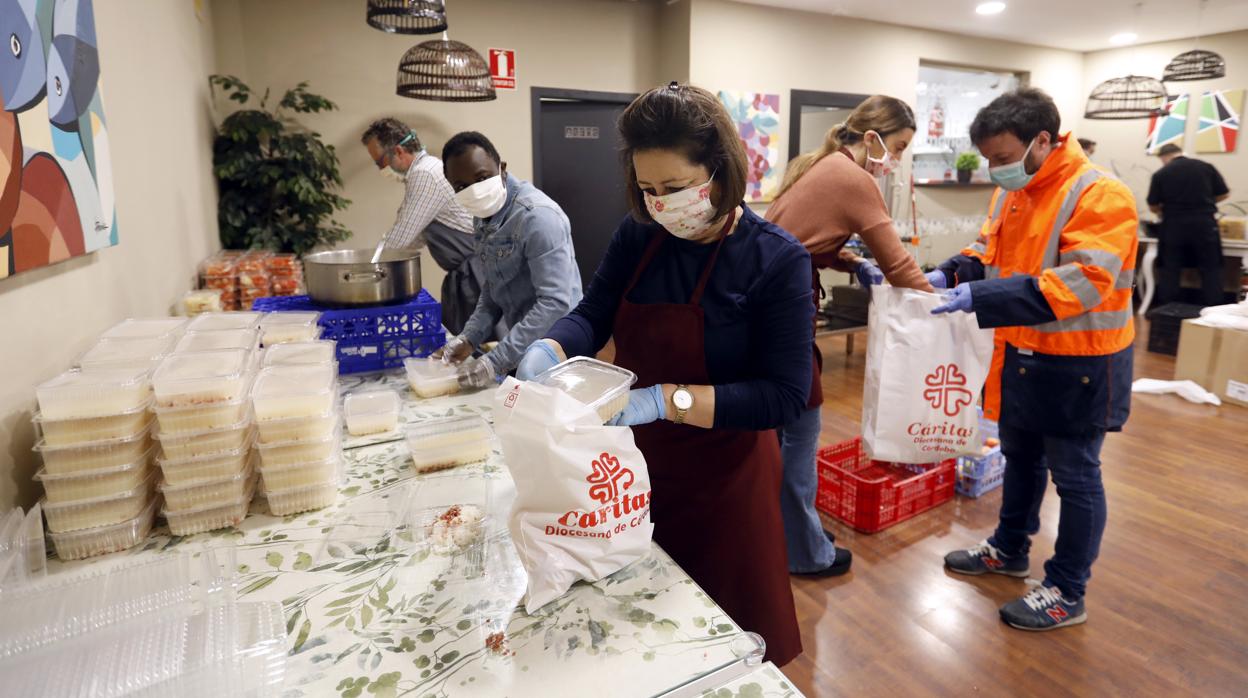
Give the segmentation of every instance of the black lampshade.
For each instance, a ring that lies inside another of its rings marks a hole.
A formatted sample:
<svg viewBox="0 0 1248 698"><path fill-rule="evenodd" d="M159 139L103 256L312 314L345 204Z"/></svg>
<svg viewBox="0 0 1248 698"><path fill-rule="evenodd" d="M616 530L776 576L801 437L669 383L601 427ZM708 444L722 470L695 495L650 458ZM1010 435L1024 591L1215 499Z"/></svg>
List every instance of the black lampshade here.
<svg viewBox="0 0 1248 698"><path fill-rule="evenodd" d="M389 33L412 34L429 34L445 31L448 27L445 8L445 0L368 0L366 21L370 26Z"/></svg>
<svg viewBox="0 0 1248 698"><path fill-rule="evenodd" d="M1162 78L1164 82L1191 81L1219 78L1226 76L1226 66L1224 58L1215 52L1201 50L1192 50L1180 54L1171 60L1166 67Z"/></svg>
<svg viewBox="0 0 1248 698"><path fill-rule="evenodd" d="M484 58L467 44L447 39L425 41L410 49L403 57L398 68L397 83L397 95L435 101L464 102L487 101L497 99L489 68Z"/></svg>
<svg viewBox="0 0 1248 698"><path fill-rule="evenodd" d="M1130 119L1143 119L1160 113L1164 107L1166 99L1166 90L1160 81L1154 78L1134 75L1106 80L1095 87L1089 96L1085 111L1085 118L1107 120Z"/></svg>

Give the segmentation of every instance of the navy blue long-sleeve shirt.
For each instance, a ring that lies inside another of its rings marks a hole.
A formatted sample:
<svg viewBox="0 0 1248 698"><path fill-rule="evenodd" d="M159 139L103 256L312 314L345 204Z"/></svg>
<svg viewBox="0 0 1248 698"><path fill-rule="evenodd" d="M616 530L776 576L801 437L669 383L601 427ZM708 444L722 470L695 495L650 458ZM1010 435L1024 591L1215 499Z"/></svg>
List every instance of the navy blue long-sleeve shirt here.
<svg viewBox="0 0 1248 698"><path fill-rule="evenodd" d="M811 298L811 266L808 252L790 234L746 209L734 233L725 240L701 301L705 317L705 350L708 373L715 388L715 428L758 430L775 428L796 419L805 407L811 383L810 332L814 307ZM560 344L568 356L596 355L612 335L615 316L625 290L658 226L639 223L628 217L618 227L582 302L568 315L557 322L547 336ZM682 240L669 235L627 298L631 303L687 303L715 246Z"/></svg>

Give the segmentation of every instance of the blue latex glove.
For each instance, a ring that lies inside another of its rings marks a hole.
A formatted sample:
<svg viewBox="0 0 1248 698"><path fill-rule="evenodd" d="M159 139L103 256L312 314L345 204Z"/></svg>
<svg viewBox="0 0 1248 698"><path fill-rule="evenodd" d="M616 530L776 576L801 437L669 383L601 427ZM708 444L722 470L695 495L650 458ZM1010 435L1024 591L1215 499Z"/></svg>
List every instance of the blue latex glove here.
<svg viewBox="0 0 1248 698"><path fill-rule="evenodd" d="M555 366L559 363L558 356L550 343L544 340L539 340L530 346L521 359L516 371L516 378L523 381L532 380L538 375Z"/></svg>
<svg viewBox="0 0 1248 698"><path fill-rule="evenodd" d="M936 289L947 289L947 279L945 273L940 270L934 270L925 275L929 283Z"/></svg>
<svg viewBox="0 0 1248 698"><path fill-rule="evenodd" d="M967 312L972 312L972 297L971 284L967 283L956 286L954 289L945 291L942 295L945 303L935 308L931 311L932 315L958 311Z"/></svg>
<svg viewBox="0 0 1248 698"><path fill-rule="evenodd" d="M884 283L885 278L882 272L874 263L864 260L855 268L855 273L860 283L864 288Z"/></svg>
<svg viewBox="0 0 1248 698"><path fill-rule="evenodd" d="M631 390L627 407L606 424L613 426L639 426L666 418L666 404L660 384L647 388Z"/></svg>

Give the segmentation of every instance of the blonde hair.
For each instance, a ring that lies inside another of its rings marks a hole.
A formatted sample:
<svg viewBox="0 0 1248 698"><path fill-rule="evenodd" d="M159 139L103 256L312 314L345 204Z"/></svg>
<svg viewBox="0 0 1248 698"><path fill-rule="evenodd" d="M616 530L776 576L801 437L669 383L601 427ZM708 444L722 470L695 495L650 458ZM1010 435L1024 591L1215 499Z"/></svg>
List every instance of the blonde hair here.
<svg viewBox="0 0 1248 698"><path fill-rule="evenodd" d="M845 121L833 127L827 132L824 142L813 151L799 155L788 164L778 197L782 195L819 161L846 146L861 142L868 131L875 131L882 138L905 129L915 129L916 125L912 109L903 100L883 95L874 95L865 100L851 112Z"/></svg>

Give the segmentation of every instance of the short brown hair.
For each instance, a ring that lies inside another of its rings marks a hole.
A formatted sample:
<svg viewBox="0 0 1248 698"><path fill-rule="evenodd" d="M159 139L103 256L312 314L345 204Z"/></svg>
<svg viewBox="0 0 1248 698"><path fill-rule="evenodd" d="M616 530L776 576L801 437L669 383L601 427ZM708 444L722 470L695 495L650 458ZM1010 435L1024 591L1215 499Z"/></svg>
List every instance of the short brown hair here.
<svg viewBox="0 0 1248 698"><path fill-rule="evenodd" d="M1165 156L1175 154L1182 154L1182 148L1173 143L1168 143L1162 146L1156 151L1157 156Z"/></svg>
<svg viewBox="0 0 1248 698"><path fill-rule="evenodd" d="M618 122L618 129L623 142L622 158L625 171L629 207L635 219L644 223L654 222L645 205L644 196L636 181L633 156L636 152L652 150L673 150L681 152L688 160L712 171L719 196L715 216L718 220L743 203L746 190L747 160L744 147L733 122L717 97L705 89L673 82L665 87L655 88L638 97L625 109Z"/></svg>
<svg viewBox="0 0 1248 698"><path fill-rule="evenodd" d="M367 145L369 140L376 139L380 147L387 152L398 146L411 153L419 152L423 147L415 131L404 123L394 118L386 117L372 122L361 137L361 143Z"/></svg>

